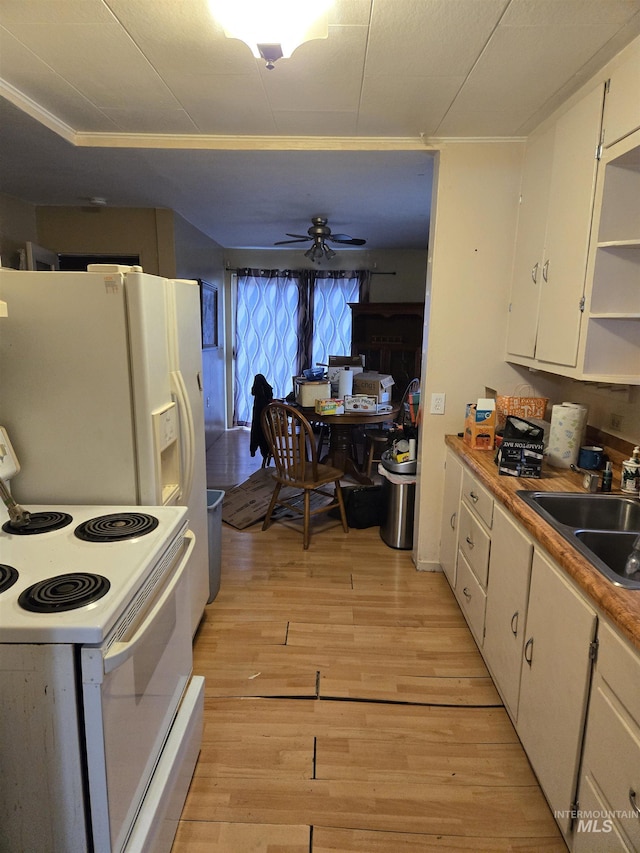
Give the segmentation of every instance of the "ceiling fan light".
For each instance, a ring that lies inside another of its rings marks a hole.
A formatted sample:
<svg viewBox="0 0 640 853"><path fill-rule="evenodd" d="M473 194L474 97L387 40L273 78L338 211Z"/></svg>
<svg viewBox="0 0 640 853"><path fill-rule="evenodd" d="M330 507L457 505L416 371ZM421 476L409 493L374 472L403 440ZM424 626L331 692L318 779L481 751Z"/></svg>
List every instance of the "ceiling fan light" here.
<svg viewBox="0 0 640 853"><path fill-rule="evenodd" d="M227 37L239 39L248 45L256 58L264 57L267 61L267 67L273 67L273 63L279 58L288 58L298 46L307 41L328 36L327 10L332 4L334 0L236 0L232 3L227 0L209 0L209 7L212 15L220 23ZM277 49L279 55L272 58L262 53L261 48Z"/></svg>

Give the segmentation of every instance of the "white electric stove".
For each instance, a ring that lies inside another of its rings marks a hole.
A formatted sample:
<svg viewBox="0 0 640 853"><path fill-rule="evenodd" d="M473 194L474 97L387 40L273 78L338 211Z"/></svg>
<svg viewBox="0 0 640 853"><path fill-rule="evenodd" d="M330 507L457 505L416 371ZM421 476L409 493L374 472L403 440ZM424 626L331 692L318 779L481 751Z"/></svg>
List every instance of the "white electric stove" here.
<svg viewBox="0 0 640 853"><path fill-rule="evenodd" d="M203 679L193 675L189 583L195 537L188 527L187 510L181 507L25 506L30 520L18 527L0 507L0 743L3 771L0 775L0 850L32 850L41 853L130 853L169 852L199 751L202 733Z"/></svg>
<svg viewBox="0 0 640 853"><path fill-rule="evenodd" d="M154 573L162 573L164 565L181 546L187 526L186 509L182 507L27 506L31 519L24 527L11 527L6 510L0 507L0 643L68 643L101 644L119 617Z"/></svg>

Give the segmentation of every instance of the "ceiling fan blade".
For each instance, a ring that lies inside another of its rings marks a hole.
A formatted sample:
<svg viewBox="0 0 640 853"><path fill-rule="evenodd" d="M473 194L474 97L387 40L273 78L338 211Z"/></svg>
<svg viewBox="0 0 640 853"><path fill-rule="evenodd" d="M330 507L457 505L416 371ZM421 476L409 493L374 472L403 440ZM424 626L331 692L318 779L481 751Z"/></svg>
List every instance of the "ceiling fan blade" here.
<svg viewBox="0 0 640 853"><path fill-rule="evenodd" d="M309 240L308 236L303 238L294 239L283 241L279 241L274 243L274 245L281 245L294 243L305 242Z"/></svg>
<svg viewBox="0 0 640 853"><path fill-rule="evenodd" d="M304 235L289 233L287 231L286 236L299 238L304 239L313 239L308 235Z"/></svg>
<svg viewBox="0 0 640 853"><path fill-rule="evenodd" d="M333 242L349 245L364 245L366 242L366 240L358 238L352 238L348 235L340 234L333 235L325 238Z"/></svg>

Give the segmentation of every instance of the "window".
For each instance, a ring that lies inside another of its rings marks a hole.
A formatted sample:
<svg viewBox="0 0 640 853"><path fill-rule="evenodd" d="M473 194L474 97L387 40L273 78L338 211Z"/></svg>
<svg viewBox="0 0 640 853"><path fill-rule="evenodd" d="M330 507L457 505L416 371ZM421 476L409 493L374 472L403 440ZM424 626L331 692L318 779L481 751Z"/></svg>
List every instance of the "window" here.
<svg viewBox="0 0 640 853"><path fill-rule="evenodd" d="M306 368L319 363L327 364L329 355L349 354L351 347L351 312L347 303L360 301L360 295L368 284L370 274L365 271L290 271L238 269L236 324L236 368L234 398L234 424L246 425L251 423L253 403L251 388L256 374L263 374L273 388L274 396L284 398L292 391L292 378Z"/></svg>

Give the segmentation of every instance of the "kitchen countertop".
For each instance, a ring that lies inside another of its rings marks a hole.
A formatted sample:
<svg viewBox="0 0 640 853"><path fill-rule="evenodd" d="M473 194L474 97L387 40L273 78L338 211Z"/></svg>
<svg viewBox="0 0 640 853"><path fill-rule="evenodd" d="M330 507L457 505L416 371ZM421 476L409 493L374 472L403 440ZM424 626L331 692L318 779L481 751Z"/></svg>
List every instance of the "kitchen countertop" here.
<svg viewBox="0 0 640 853"><path fill-rule="evenodd" d="M575 549L515 493L520 490L526 490L586 493L582 485L582 476L567 469L554 468L543 462L542 479L500 476L494 461L495 451L472 450L457 436L447 435L445 439L446 445L465 462L478 479L492 494L532 535L567 573L585 594L636 647L640 650L640 590L628 590L614 585L605 578ZM614 471L612 494L620 493L620 470L625 454L606 448Z"/></svg>

